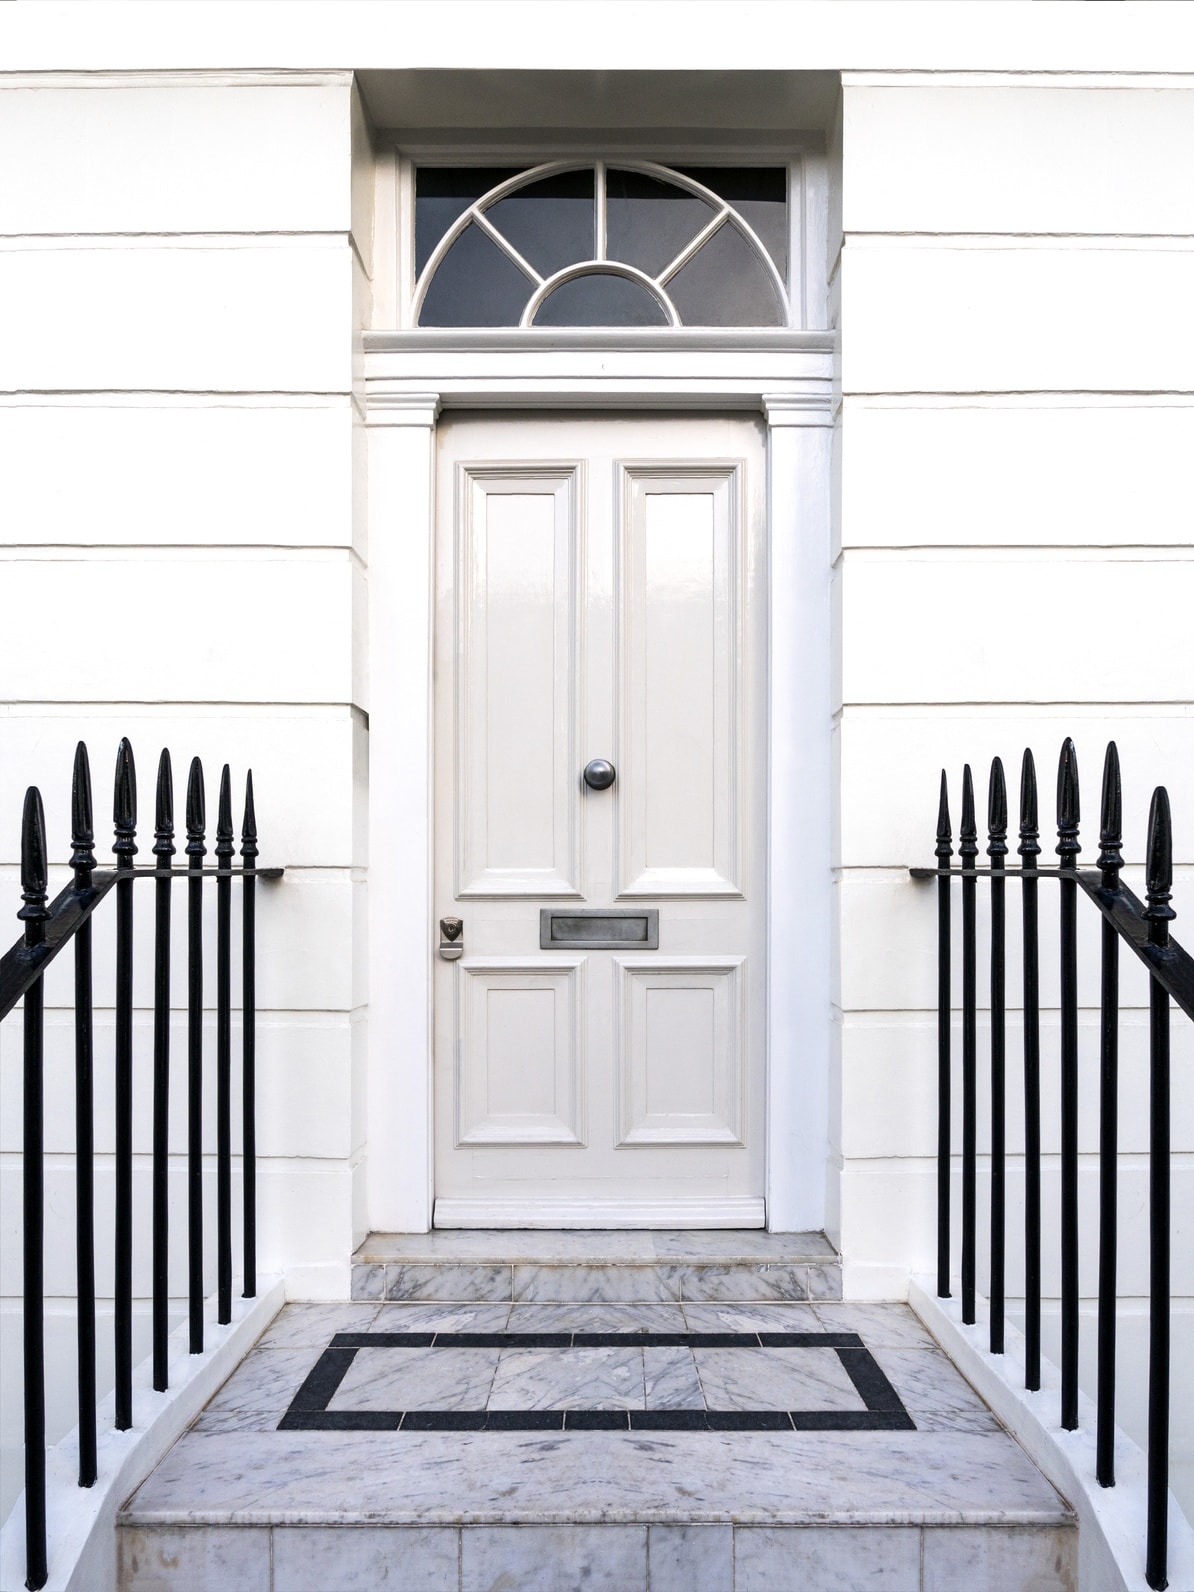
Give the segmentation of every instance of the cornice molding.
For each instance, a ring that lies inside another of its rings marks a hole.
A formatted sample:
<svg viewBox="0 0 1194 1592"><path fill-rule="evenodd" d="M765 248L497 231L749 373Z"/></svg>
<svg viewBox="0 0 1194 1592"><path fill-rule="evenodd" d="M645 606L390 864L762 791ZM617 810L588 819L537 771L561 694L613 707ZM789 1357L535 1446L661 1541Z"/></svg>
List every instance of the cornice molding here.
<svg viewBox="0 0 1194 1592"><path fill-rule="evenodd" d="M399 426L432 428L435 424L442 406L439 392L389 390L369 390L366 400L366 424L372 426Z"/></svg>

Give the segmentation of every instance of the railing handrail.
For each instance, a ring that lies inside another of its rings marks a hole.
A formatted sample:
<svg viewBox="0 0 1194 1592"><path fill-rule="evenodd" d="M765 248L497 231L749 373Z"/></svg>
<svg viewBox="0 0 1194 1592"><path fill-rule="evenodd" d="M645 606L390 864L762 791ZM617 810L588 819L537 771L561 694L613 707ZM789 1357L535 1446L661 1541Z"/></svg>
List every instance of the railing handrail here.
<svg viewBox="0 0 1194 1592"><path fill-rule="evenodd" d="M1194 958L1172 936L1164 947L1150 942L1146 905L1121 881L1113 889L1106 886L1099 870L1067 870L1060 868L1034 868L1010 867L999 869L957 866L940 868L911 867L908 873L916 880L970 876L984 878L1073 880L1095 904L1125 944L1129 946L1186 1015L1194 1021ZM0 963L0 991L3 987L3 963Z"/></svg>
<svg viewBox="0 0 1194 1592"><path fill-rule="evenodd" d="M80 888L71 882L48 904L45 925L45 939L37 945L28 946L22 935L0 959L0 1021L7 1017L47 966L72 939L119 879L160 880L164 878L193 879L197 877L246 877L273 880L283 877L285 870L280 867L261 868L237 866L228 869L175 867L161 868L146 865L127 870L98 870L91 875L91 884Z"/></svg>

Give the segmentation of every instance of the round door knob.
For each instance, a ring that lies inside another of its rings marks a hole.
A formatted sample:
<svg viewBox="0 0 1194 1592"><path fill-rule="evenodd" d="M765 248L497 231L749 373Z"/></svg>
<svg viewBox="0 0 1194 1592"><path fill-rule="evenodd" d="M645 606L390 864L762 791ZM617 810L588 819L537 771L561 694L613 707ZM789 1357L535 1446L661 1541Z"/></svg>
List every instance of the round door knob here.
<svg viewBox="0 0 1194 1592"><path fill-rule="evenodd" d="M616 771L612 763L604 759L594 759L587 764L583 771L583 777L586 784L594 790L603 790L608 788L614 783L616 776Z"/></svg>

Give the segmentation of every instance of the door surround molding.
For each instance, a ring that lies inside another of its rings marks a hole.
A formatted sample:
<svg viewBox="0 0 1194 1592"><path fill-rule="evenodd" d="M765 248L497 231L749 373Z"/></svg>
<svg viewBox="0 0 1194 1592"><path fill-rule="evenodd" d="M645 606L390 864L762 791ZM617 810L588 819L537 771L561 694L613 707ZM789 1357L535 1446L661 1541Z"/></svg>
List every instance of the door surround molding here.
<svg viewBox="0 0 1194 1592"><path fill-rule="evenodd" d="M767 515L769 540L767 774L768 808L766 1197L769 1229L818 1231L826 1225L831 1057L833 1049L832 926L831 445L834 417L832 332L787 332L761 339L732 333L672 333L661 339L566 331L543 337L521 331L516 340L491 334L364 333L363 385L368 501L369 818L366 1229L426 1232L433 1207L432 1058L433 853L432 663L435 431L441 409L751 410L767 424Z"/></svg>

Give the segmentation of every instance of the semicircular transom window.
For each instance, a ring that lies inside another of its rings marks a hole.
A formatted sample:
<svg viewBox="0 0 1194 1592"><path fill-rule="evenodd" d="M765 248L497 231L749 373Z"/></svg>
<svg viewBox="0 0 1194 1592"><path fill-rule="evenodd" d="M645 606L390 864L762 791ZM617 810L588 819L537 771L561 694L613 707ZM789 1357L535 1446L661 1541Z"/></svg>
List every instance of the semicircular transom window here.
<svg viewBox="0 0 1194 1592"><path fill-rule="evenodd" d="M782 166L671 168L648 162L560 162L524 169L420 167L416 177L415 240L417 283L414 302L414 324L424 327L784 327L789 325L787 171Z"/></svg>

